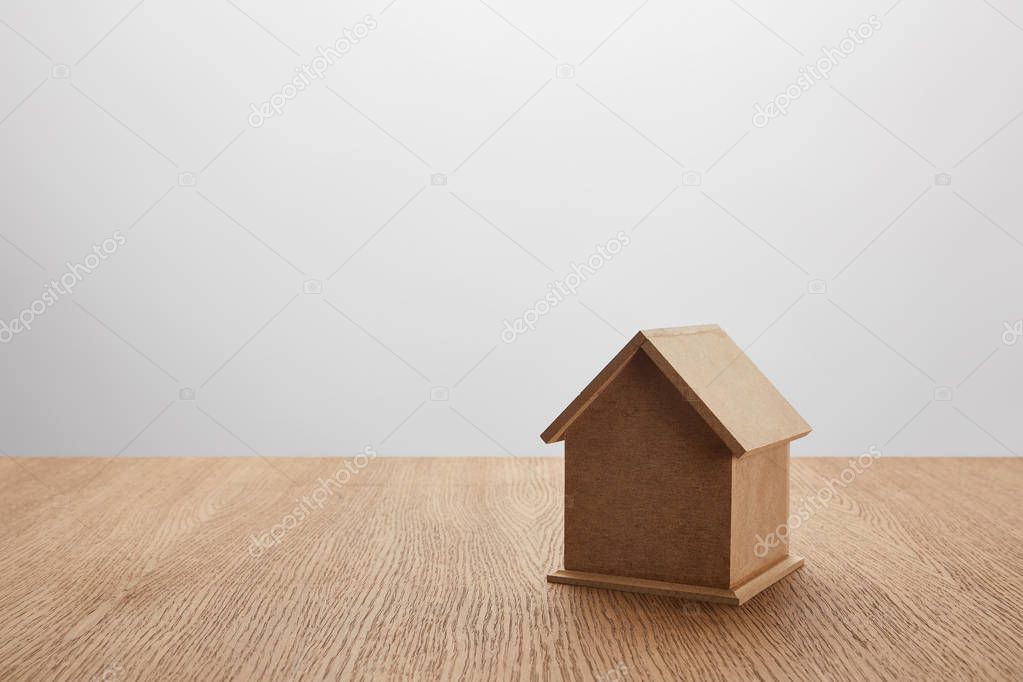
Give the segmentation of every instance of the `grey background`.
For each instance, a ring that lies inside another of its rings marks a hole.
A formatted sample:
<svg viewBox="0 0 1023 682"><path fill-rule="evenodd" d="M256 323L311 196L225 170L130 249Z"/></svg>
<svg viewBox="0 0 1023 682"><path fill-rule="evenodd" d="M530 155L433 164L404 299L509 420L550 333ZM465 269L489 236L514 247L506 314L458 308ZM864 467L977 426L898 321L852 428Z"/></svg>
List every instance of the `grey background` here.
<svg viewBox="0 0 1023 682"><path fill-rule="evenodd" d="M15 455L351 455L370 445L383 455L559 454L537 435L636 329L717 321L744 348L815 428L796 454L858 454L875 444L887 455L1000 455L1023 452L1023 343L1013 325L1023 317L1023 199L1019 166L1023 144L1023 5L1005 0L941 2L526 2L462 0L419 2L102 1L83 4L9 0L0 4L0 318L9 321L38 298L48 282L119 229L127 243L1 349L0 452ZM269 99L326 45L368 14L379 25L315 83L259 128L249 126L250 105ZM632 243L514 343L501 342L504 321L518 317L620 229ZM883 26L765 128L754 127L751 114L872 14Z"/></svg>

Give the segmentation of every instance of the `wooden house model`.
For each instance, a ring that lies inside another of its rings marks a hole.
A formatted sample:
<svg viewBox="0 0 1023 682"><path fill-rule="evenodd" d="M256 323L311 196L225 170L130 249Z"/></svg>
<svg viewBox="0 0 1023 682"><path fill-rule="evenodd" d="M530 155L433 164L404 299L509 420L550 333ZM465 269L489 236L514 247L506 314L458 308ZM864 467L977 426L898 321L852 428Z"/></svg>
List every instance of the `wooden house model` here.
<svg viewBox="0 0 1023 682"><path fill-rule="evenodd" d="M802 558L789 554L785 525L789 516L789 442L810 433L810 427L735 343L716 324L640 331L541 435L547 444L565 440L564 568L547 576L550 582L668 595L739 605L802 565Z"/></svg>

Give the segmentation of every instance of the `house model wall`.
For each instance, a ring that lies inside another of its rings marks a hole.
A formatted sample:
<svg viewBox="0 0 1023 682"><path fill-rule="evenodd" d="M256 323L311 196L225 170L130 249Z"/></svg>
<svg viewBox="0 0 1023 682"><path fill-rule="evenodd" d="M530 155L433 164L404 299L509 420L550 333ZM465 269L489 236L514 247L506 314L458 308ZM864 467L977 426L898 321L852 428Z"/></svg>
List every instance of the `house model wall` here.
<svg viewBox="0 0 1023 682"><path fill-rule="evenodd" d="M548 576L552 581L673 594L738 603L798 567L803 560L789 555L786 541L757 556L758 538L767 536L788 518L789 442L810 432L810 428L719 326L711 325L639 332L543 434L545 442L565 441L565 569Z"/></svg>

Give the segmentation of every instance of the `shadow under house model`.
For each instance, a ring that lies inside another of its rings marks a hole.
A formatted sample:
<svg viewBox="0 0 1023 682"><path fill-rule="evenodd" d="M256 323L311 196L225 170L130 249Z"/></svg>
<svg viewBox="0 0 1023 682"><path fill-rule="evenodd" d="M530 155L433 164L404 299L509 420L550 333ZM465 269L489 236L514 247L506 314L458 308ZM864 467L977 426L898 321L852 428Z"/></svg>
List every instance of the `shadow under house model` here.
<svg viewBox="0 0 1023 682"><path fill-rule="evenodd" d="M735 343L716 325L640 331L541 435L546 443L565 441L564 568L547 576L550 582L683 597L739 605L801 566L803 558L788 554L787 536L769 548L761 539L770 538L789 517L789 442L810 433L810 427Z"/></svg>

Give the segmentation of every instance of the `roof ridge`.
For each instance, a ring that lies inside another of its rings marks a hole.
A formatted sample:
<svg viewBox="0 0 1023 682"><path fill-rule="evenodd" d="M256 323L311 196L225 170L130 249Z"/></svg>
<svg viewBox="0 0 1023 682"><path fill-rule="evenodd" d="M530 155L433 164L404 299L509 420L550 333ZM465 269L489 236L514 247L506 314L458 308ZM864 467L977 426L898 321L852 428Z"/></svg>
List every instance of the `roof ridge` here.
<svg viewBox="0 0 1023 682"><path fill-rule="evenodd" d="M639 332L648 337L656 337L675 336L708 332L713 331L723 331L719 325L715 324L705 324L701 325L695 325L675 327L646 329Z"/></svg>

